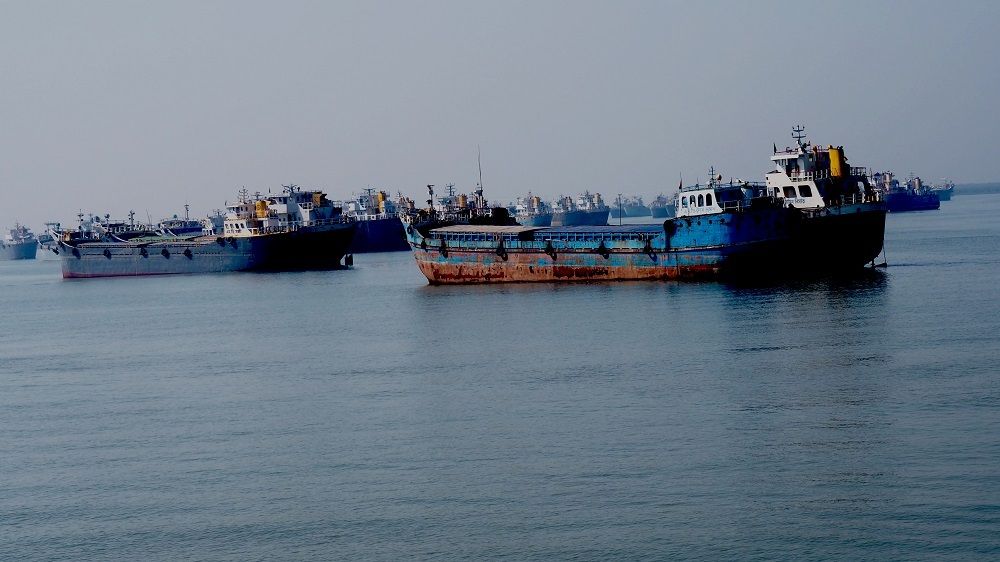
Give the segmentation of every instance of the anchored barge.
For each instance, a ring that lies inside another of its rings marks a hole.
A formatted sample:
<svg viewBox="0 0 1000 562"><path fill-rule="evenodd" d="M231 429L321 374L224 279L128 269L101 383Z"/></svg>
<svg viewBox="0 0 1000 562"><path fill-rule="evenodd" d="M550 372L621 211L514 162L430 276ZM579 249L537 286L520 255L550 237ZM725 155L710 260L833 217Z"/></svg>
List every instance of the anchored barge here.
<svg viewBox="0 0 1000 562"><path fill-rule="evenodd" d="M812 148L797 129L797 146L773 155L774 168L764 184L736 181L725 184L713 170L709 184L683 187L676 200L676 217L660 224L644 225L562 227L545 228L459 224L427 221L407 225L407 236L419 268L431 284L564 281L673 279L725 275L767 275L788 271L836 271L858 269L873 261L882 250L886 209L878 192L871 187L864 169L847 167L842 148Z"/></svg>
<svg viewBox="0 0 1000 562"><path fill-rule="evenodd" d="M134 225L111 229L102 227L55 233L59 243L53 250L61 256L63 278L130 276L258 270L266 271L338 268L356 229L356 223L343 219L340 208L333 206L322 192L301 190L292 184L281 195L249 197L244 189L237 204L229 205L221 231L215 230L209 222L202 234L195 236L175 236Z"/></svg>

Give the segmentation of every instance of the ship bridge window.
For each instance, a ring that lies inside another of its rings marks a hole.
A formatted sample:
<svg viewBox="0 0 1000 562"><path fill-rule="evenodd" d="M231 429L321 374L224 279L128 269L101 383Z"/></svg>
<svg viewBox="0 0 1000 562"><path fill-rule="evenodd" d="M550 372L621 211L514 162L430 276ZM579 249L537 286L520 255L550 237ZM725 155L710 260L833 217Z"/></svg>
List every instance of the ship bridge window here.
<svg viewBox="0 0 1000 562"><path fill-rule="evenodd" d="M787 198L797 198L794 186L785 186L784 189L784 197Z"/></svg>
<svg viewBox="0 0 1000 562"><path fill-rule="evenodd" d="M713 202L712 201L712 194L708 193L710 194L706 194L706 199L705 197L706 205L708 206L712 206Z"/></svg>
<svg viewBox="0 0 1000 562"><path fill-rule="evenodd" d="M687 207L688 205L688 200L687 196L683 196L681 200L682 207Z"/></svg>
<svg viewBox="0 0 1000 562"><path fill-rule="evenodd" d="M704 196L701 194L699 194L698 197L698 207L700 207L704 206Z"/></svg>
<svg viewBox="0 0 1000 562"><path fill-rule="evenodd" d="M806 198L811 197L812 193L811 189L809 185L799 185L799 192L801 197Z"/></svg>

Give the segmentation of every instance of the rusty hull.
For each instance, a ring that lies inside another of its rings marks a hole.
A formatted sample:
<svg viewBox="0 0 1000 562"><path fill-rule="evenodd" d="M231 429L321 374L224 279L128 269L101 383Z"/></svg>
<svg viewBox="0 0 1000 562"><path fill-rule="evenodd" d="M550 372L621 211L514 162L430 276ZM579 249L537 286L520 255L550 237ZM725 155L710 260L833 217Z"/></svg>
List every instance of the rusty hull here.
<svg viewBox="0 0 1000 562"><path fill-rule="evenodd" d="M554 259L544 252L508 251L506 260L492 252L449 249L447 258L437 250L414 247L413 251L419 268L431 284L443 284L610 281L643 280L663 280L711 276L719 272L719 263L707 256L690 256L684 263L665 252L647 254L634 252L611 252L606 258L599 254L588 252L562 252Z"/></svg>

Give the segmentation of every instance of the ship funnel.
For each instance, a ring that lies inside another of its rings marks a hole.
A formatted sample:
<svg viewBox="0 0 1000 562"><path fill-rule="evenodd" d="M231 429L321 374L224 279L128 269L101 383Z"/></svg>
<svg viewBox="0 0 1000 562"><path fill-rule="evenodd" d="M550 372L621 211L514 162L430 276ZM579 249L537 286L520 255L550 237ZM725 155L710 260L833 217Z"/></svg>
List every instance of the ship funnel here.
<svg viewBox="0 0 1000 562"><path fill-rule="evenodd" d="M844 156L843 147L833 147L832 145L827 149L829 150L830 164L830 176L836 178L840 178L845 176L846 164L846 159Z"/></svg>

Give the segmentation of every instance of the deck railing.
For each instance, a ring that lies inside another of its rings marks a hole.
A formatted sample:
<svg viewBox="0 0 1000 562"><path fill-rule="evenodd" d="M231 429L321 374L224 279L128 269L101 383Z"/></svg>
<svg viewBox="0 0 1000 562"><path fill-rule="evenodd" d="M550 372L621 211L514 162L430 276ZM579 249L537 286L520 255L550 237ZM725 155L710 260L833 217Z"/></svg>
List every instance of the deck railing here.
<svg viewBox="0 0 1000 562"><path fill-rule="evenodd" d="M350 223L355 221L347 217L336 217L338 218L311 220L313 221L295 221L268 227L251 227L243 228L233 231L226 231L226 235L248 234L254 236L265 234L269 234L293 232L297 231L303 228Z"/></svg>
<svg viewBox="0 0 1000 562"><path fill-rule="evenodd" d="M820 170L818 171L793 171L789 176L790 179L794 181L813 181L830 178L830 170Z"/></svg>
<svg viewBox="0 0 1000 562"><path fill-rule="evenodd" d="M789 174L789 178L794 181L815 181L830 178L831 174L829 168L824 170L812 171L807 172L801 171L794 171ZM861 167L850 167L848 170L849 175L853 177L865 177L869 174L867 168Z"/></svg>

